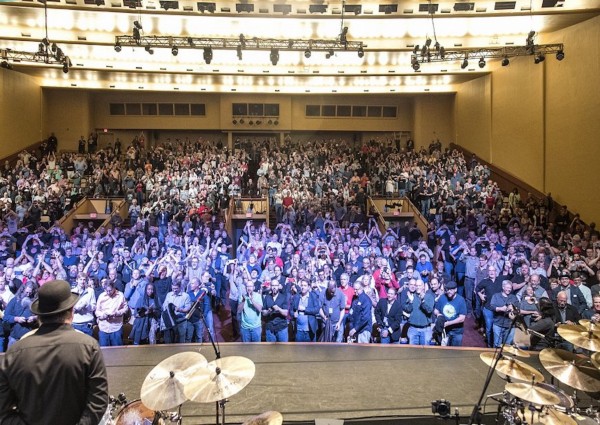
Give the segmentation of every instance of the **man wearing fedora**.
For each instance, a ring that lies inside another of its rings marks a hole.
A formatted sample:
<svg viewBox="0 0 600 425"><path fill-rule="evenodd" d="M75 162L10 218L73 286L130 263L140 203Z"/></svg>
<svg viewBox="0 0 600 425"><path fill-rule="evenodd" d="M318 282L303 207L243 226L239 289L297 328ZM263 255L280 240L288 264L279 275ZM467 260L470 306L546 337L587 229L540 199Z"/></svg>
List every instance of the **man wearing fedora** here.
<svg viewBox="0 0 600 425"><path fill-rule="evenodd" d="M74 312L73 308L79 296L71 293L69 284L61 279L45 283L39 290L38 297L31 305L31 311L38 316L41 326L33 333L12 345L0 362L0 423L11 425L15 424L42 425L97 425L108 407L108 386L105 366L98 342L91 337L75 330L71 326Z"/></svg>

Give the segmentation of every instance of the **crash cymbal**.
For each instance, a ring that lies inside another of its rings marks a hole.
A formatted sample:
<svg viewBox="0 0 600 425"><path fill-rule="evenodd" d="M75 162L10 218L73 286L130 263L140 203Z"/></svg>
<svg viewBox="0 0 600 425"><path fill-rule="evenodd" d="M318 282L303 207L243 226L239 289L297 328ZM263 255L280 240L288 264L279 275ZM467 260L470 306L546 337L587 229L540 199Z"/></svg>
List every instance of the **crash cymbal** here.
<svg viewBox="0 0 600 425"><path fill-rule="evenodd" d="M497 362L496 371L515 379L523 381L528 381L543 382L544 378L542 374L534 368L521 361L515 359L509 356L504 356ZM495 360L495 353L488 352L480 354L480 358L489 366L492 366Z"/></svg>
<svg viewBox="0 0 600 425"><path fill-rule="evenodd" d="M207 364L206 358L199 353L193 352L186 352L176 354L164 360L154 367L146 377L142 385L141 394L142 403L147 407L155 411L168 410L180 405L187 400L184 391L184 386L190 378L196 375L201 370L205 369Z"/></svg>
<svg viewBox="0 0 600 425"><path fill-rule="evenodd" d="M197 373L184 387L184 392L188 399L194 401L202 403L214 402L225 399L241 391L252 379L255 373L255 366L253 362L246 358L238 356L231 356L212 361L203 369Z"/></svg>
<svg viewBox="0 0 600 425"><path fill-rule="evenodd" d="M522 416L528 424L541 425L577 425L576 421L566 414L560 412L555 409L551 408L544 408L540 410L528 410L526 409Z"/></svg>
<svg viewBox="0 0 600 425"><path fill-rule="evenodd" d="M570 325L564 324L559 326L557 330L560 336L561 336L566 340L579 347L581 347L591 351L600 351L600 330L596 331L589 330L585 327L580 325Z"/></svg>
<svg viewBox="0 0 600 425"><path fill-rule="evenodd" d="M590 392L596 392L600 391L600 371L592 365L590 358L582 357L564 350L558 349L550 349L546 348L540 352L539 357L542 364L548 372L562 382L578 390Z"/></svg>
<svg viewBox="0 0 600 425"><path fill-rule="evenodd" d="M590 326L591 326L591 330L598 331L600 331L600 324L596 322L592 322L590 319L583 319L579 320L579 322L580 325L585 327L586 329L590 330Z"/></svg>
<svg viewBox="0 0 600 425"><path fill-rule="evenodd" d="M591 357L591 361L594 366L599 369L600 369L600 352L595 352Z"/></svg>
<svg viewBox="0 0 600 425"><path fill-rule="evenodd" d="M504 353L515 356L519 357L528 358L531 356L528 352L521 349L516 346L512 345L503 345L502 349Z"/></svg>
<svg viewBox="0 0 600 425"><path fill-rule="evenodd" d="M552 392L537 386L530 383L510 383L505 386L506 391L518 398L529 402L536 405L556 405L560 403L560 398Z"/></svg>
<svg viewBox="0 0 600 425"><path fill-rule="evenodd" d="M243 425L281 425L283 422L283 417L280 412L273 411L269 411L263 413L248 420L243 423Z"/></svg>

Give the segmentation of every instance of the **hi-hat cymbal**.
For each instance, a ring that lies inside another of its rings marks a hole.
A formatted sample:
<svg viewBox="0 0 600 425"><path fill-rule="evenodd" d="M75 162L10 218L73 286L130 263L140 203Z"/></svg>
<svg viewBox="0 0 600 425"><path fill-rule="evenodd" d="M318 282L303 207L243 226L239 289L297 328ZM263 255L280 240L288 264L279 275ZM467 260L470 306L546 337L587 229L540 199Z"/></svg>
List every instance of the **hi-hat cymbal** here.
<svg viewBox="0 0 600 425"><path fill-rule="evenodd" d="M536 405L556 405L560 403L560 398L553 393L547 390L529 383L510 383L505 386L506 391L518 398L529 402Z"/></svg>
<svg viewBox="0 0 600 425"><path fill-rule="evenodd" d="M206 358L199 353L193 352L182 352L169 357L158 364L151 371L146 377L142 385L141 394L142 403L147 407L155 411L168 410L180 405L187 400L184 391L184 386L190 378L194 376L201 370L206 368L207 362Z"/></svg>
<svg viewBox="0 0 600 425"><path fill-rule="evenodd" d="M566 340L579 347L581 347L591 351L600 351L600 330L596 331L592 331L585 327L580 325L572 325L564 324L559 326L557 330L560 336L561 336Z"/></svg>
<svg viewBox="0 0 600 425"><path fill-rule="evenodd" d="M551 408L546 408L539 410L525 410L525 412L522 416L528 424L541 425L577 425L576 421L566 414L560 412L555 409Z"/></svg>
<svg viewBox="0 0 600 425"><path fill-rule="evenodd" d="M273 411L269 411L263 413L248 420L243 423L243 425L281 425L283 422L283 417L280 412Z"/></svg>
<svg viewBox="0 0 600 425"><path fill-rule="evenodd" d="M564 350L558 349L547 349L541 351L539 357L542 364L548 372L562 382L578 390L590 392L596 392L600 391L600 371L591 364L591 360L586 357L582 357Z"/></svg>
<svg viewBox="0 0 600 425"><path fill-rule="evenodd" d="M595 352L591 357L591 361L594 366L599 369L600 369L600 352Z"/></svg>
<svg viewBox="0 0 600 425"><path fill-rule="evenodd" d="M214 402L225 399L241 391L252 379L255 373L255 366L253 362L246 358L238 356L231 356L212 361L203 369L198 373L185 385L184 390L186 396L190 400L202 403Z"/></svg>
<svg viewBox="0 0 600 425"><path fill-rule="evenodd" d="M528 358L531 356L528 352L521 349L516 346L512 345L503 345L503 349L502 347L504 353L519 357Z"/></svg>
<svg viewBox="0 0 600 425"><path fill-rule="evenodd" d="M524 381L544 382L544 378L542 374L534 368L521 361L512 358L504 355L498 362L495 369L499 372L512 378ZM480 358L489 366L492 366L495 360L495 353L488 352L480 354Z"/></svg>

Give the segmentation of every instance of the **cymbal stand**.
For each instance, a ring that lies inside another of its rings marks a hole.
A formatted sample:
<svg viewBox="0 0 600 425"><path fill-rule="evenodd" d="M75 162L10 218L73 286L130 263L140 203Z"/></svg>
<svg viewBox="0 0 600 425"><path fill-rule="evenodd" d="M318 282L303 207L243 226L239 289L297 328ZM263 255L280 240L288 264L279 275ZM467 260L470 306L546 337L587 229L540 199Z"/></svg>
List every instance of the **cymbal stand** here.
<svg viewBox="0 0 600 425"><path fill-rule="evenodd" d="M225 404L228 400L224 399L216 402L216 425L225 425ZM203 313L200 316L200 317L209 336L209 339L215 353L216 359L220 359L221 357L220 349L216 343L211 331L209 328L206 320ZM216 373L218 376L221 372L220 368L216 367ZM221 412L222 414L222 422L220 422Z"/></svg>

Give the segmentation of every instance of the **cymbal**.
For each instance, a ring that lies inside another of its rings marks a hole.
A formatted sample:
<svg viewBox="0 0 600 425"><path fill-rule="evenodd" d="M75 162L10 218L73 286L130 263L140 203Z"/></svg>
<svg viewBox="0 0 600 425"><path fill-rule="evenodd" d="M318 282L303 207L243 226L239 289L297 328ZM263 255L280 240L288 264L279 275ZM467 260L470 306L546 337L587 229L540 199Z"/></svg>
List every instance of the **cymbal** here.
<svg viewBox="0 0 600 425"><path fill-rule="evenodd" d="M548 372L562 382L578 390L590 392L596 392L600 391L600 371L592 365L590 358L582 357L564 350L546 348L540 352L539 357L542 364Z"/></svg>
<svg viewBox="0 0 600 425"><path fill-rule="evenodd" d="M503 352L507 354L513 355L519 357L528 358L531 356L528 352L521 349L514 345L503 345Z"/></svg>
<svg viewBox="0 0 600 425"><path fill-rule="evenodd" d="M498 362L496 366L496 371L512 378L524 381L531 381L532 379L536 382L544 382L544 376L534 368L523 362L504 355ZM495 360L495 353L488 352L480 354L480 358L489 366L492 366Z"/></svg>
<svg viewBox="0 0 600 425"><path fill-rule="evenodd" d="M564 324L559 326L557 330L560 336L561 336L566 340L577 346L593 351L600 351L600 330L596 331L589 331L586 327L579 325L570 325Z"/></svg>
<svg viewBox="0 0 600 425"><path fill-rule="evenodd" d="M253 362L246 358L238 356L232 356L214 360L196 374L184 387L184 392L188 399L194 401L202 403L214 402L225 399L241 391L253 378L255 373L255 366Z"/></svg>
<svg viewBox="0 0 600 425"><path fill-rule="evenodd" d="M280 412L272 411L267 411L244 422L243 425L281 425L283 422L283 417Z"/></svg>
<svg viewBox="0 0 600 425"><path fill-rule="evenodd" d="M147 407L155 411L168 410L180 405L187 400L184 391L184 387L185 383L202 369L206 368L207 362L206 358L199 353L193 352L184 352L173 355L162 361L156 366L151 371L146 377L142 385L141 394L142 403Z"/></svg>
<svg viewBox="0 0 600 425"><path fill-rule="evenodd" d="M594 366L599 369L600 369L600 352L595 352L591 357L591 361Z"/></svg>
<svg viewBox="0 0 600 425"><path fill-rule="evenodd" d="M596 331L600 331L600 324L595 322L593 322L589 319L580 319L579 322L580 325L583 326L588 330L590 330L591 327L591 330Z"/></svg>
<svg viewBox="0 0 600 425"><path fill-rule="evenodd" d="M522 417L530 424L541 425L577 425L576 421L566 414L558 411L552 408L545 408L540 411L536 410L534 411L526 410Z"/></svg>
<svg viewBox="0 0 600 425"><path fill-rule="evenodd" d="M506 391L507 391L516 397L537 405L556 405L560 403L560 398L552 392L529 383L510 383L505 386Z"/></svg>

